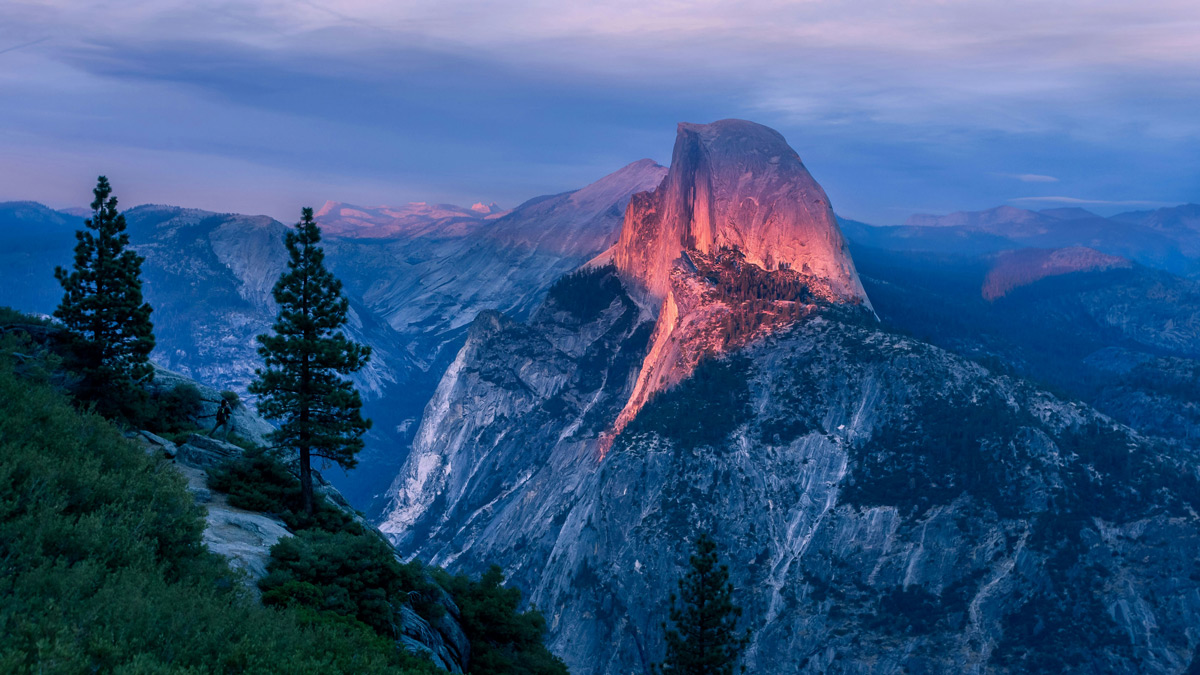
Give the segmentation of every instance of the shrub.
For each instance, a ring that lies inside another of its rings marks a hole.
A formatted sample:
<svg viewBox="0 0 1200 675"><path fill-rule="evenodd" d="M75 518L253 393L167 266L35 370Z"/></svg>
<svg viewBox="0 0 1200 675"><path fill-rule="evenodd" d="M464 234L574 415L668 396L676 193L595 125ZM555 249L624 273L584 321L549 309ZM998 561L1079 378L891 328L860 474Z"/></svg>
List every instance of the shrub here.
<svg viewBox="0 0 1200 675"><path fill-rule="evenodd" d="M351 515L321 497L314 502L314 513L310 516L304 512L301 485L292 470L280 459L275 451L249 446L241 456L231 459L210 471L208 477L208 487L228 495L230 505L248 510L268 513L278 516L294 531L316 528L331 532L346 531L361 534L364 530Z"/></svg>
<svg viewBox="0 0 1200 675"><path fill-rule="evenodd" d="M264 605L300 606L357 620L384 636L398 638L394 615L396 609L412 598L418 613L437 619L432 603L436 589L427 580L419 563L403 565L397 561L390 546L379 537L361 533L337 532L309 529L282 540L272 548L268 575L260 583Z"/></svg>

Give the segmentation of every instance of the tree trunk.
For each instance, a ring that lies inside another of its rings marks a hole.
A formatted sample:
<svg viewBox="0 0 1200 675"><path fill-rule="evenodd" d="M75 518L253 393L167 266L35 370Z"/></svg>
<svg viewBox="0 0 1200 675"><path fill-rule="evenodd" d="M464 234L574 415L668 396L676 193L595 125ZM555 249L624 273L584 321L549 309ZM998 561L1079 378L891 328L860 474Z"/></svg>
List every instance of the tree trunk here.
<svg viewBox="0 0 1200 675"><path fill-rule="evenodd" d="M310 449L306 446L300 447L300 477L302 486L303 504L306 514L311 517L314 513L314 506L312 480L310 458Z"/></svg>

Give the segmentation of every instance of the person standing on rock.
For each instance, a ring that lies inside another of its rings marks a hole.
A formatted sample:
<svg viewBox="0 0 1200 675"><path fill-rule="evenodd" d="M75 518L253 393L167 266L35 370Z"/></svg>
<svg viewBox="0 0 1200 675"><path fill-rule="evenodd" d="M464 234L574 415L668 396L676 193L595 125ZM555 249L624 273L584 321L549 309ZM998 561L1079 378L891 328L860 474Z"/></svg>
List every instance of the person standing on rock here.
<svg viewBox="0 0 1200 675"><path fill-rule="evenodd" d="M232 417L232 409L228 400L223 397L216 413L216 423L207 435L211 438L220 427L225 427L223 440L227 440L232 427L231 419Z"/></svg>

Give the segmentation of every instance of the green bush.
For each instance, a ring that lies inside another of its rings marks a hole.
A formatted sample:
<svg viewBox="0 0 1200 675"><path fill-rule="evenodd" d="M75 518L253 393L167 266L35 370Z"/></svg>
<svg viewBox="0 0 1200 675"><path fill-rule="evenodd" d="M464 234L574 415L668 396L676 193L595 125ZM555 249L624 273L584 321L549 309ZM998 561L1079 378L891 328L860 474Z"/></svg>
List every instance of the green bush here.
<svg viewBox="0 0 1200 675"><path fill-rule="evenodd" d="M566 675L568 671L563 663L546 649L542 641L546 626L543 616L534 608L523 613L518 612L521 596L519 589L504 587L502 570L494 564L477 582L464 575L451 576L440 569L435 572L435 577L442 586L451 593L461 612L461 625L470 642L472 658L469 675Z"/></svg>
<svg viewBox="0 0 1200 675"><path fill-rule="evenodd" d="M361 533L337 532L309 529L282 540L272 548L268 575L260 583L264 605L297 606L358 620L383 636L399 638L394 615L397 607L414 600L415 610L428 618L438 618L433 601L436 591L419 564L401 564L395 558L391 547L379 537Z"/></svg>
<svg viewBox="0 0 1200 675"><path fill-rule="evenodd" d="M0 541L0 673L167 672L208 673L434 673L433 667L399 652L393 643L360 626L317 620L297 610L264 608L246 597L224 560L207 552L200 543L204 521L180 475L127 440L113 425L96 415L79 411L45 380L16 376L12 346L5 340L0 351Z"/></svg>

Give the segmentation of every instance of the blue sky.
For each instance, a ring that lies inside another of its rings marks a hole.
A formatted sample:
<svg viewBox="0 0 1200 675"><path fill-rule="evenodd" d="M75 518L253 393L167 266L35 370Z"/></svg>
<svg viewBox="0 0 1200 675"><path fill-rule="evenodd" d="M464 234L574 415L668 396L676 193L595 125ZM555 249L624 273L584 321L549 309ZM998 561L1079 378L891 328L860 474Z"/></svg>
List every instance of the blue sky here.
<svg viewBox="0 0 1200 675"><path fill-rule="evenodd" d="M6 1L0 5L0 199L33 199L58 207L85 204L96 174L108 174L125 206L152 201L294 219L300 206L330 199L372 205L422 201L518 203L531 196L573 189L642 156L668 161L676 124L741 116L782 131L844 216L879 223L901 222L911 213L985 208L1005 204L1035 208L1078 204L1104 213L1200 200L1200 4L1192 0L923 0L684 2L463 1L457 0L299 2L212 0Z"/></svg>

